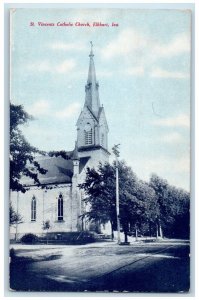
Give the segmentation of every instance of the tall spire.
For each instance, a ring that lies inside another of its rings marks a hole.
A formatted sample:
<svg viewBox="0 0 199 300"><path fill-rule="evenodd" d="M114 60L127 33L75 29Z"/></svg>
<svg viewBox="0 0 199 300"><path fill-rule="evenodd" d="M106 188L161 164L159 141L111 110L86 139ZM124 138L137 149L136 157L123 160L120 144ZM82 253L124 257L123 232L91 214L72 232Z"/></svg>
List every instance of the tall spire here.
<svg viewBox="0 0 199 300"><path fill-rule="evenodd" d="M86 96L85 99L85 105L89 107L96 116L98 115L98 113L100 105L98 90L99 85L97 81L96 82L96 78L94 62L93 56L94 58L93 49L93 44L91 40L90 45L91 43L91 48L89 56L90 58L89 68L88 75L87 83L85 87Z"/></svg>

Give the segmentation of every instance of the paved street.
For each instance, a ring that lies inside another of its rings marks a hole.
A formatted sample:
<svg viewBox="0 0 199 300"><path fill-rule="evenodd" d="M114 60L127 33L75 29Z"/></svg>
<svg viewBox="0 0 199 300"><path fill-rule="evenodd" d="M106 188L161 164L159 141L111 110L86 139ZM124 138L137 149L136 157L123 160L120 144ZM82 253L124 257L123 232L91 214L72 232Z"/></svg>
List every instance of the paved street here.
<svg viewBox="0 0 199 300"><path fill-rule="evenodd" d="M115 242L104 242L78 246L31 245L16 245L12 246L16 252L16 258L12 260L10 276L11 284L11 288L15 290L50 291L119 291L142 292L185 292L189 290L189 244L185 241L174 241L166 240L161 242L149 243L133 243L129 246L120 246Z"/></svg>

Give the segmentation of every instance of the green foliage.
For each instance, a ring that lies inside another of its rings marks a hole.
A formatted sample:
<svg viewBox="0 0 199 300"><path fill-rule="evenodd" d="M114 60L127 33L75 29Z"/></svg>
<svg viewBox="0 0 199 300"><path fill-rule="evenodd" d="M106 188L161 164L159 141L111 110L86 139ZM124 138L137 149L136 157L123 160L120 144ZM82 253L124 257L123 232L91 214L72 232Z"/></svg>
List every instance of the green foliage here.
<svg viewBox="0 0 199 300"><path fill-rule="evenodd" d="M29 177L33 179L35 183L40 184L38 177L38 173L45 174L47 170L41 168L38 162L34 158L35 153L43 153L36 148L30 145L20 130L20 126L24 125L34 118L24 111L23 106L19 105L15 105L11 104L10 107L10 186L11 190L25 192L26 190L23 185L21 181L21 177L25 176Z"/></svg>

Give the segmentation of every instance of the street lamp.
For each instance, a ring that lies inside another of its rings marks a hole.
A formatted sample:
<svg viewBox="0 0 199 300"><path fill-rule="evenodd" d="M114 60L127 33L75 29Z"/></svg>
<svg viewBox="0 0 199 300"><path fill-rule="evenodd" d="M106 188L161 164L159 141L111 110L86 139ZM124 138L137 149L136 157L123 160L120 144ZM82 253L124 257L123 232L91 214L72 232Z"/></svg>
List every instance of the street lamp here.
<svg viewBox="0 0 199 300"><path fill-rule="evenodd" d="M116 144L118 145L114 145L114 148L113 146L112 150L115 156L116 162L116 212L117 228L118 240L118 244L122 243L121 242L120 237L120 224L119 207L119 184L118 167L118 163L119 151L118 149L120 144Z"/></svg>

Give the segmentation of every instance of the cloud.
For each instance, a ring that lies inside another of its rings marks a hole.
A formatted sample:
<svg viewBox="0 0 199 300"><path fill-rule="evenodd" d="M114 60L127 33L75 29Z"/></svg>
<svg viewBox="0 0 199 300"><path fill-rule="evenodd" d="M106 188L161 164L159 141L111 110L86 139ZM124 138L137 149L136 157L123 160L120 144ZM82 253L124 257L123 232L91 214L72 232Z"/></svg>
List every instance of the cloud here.
<svg viewBox="0 0 199 300"><path fill-rule="evenodd" d="M138 67L134 67L126 69L125 74L134 76L138 75L136 76L140 76L144 75L144 67L142 66L136 66Z"/></svg>
<svg viewBox="0 0 199 300"><path fill-rule="evenodd" d="M127 57L128 61L136 62L136 56L145 66L149 66L159 59L162 58L169 58L186 53L190 53L191 45L190 34L186 33L176 35L174 38L166 42L159 41L152 36L146 35L139 31L131 28L127 28L127 29L120 31L116 38L112 39L112 41L105 47L101 51L101 55L103 59L110 59L121 56L122 57ZM176 72L175 77L182 78L187 77L185 73ZM163 77L169 77L173 75L164 73Z"/></svg>
<svg viewBox="0 0 199 300"><path fill-rule="evenodd" d="M102 49L101 53L102 57L108 59L113 57L122 55L122 56L130 54L134 51L140 49L145 48L147 44L146 40L142 34L133 29L127 29L121 31L117 37L117 38L111 41L107 46Z"/></svg>
<svg viewBox="0 0 199 300"><path fill-rule="evenodd" d="M190 161L189 157L182 156L177 158L173 158L165 156L161 156L153 159L149 159L146 165L146 170L147 168L149 172L152 173L154 172L158 174L159 173L161 174L164 169L164 172L171 172L172 169L172 173L189 172L190 170Z"/></svg>
<svg viewBox="0 0 199 300"><path fill-rule="evenodd" d="M80 107L81 107L80 103L76 102L73 103L63 109L59 111L54 111L50 105L48 101L44 100L40 100L36 102L33 105L28 107L27 110L30 114L36 117L38 116L45 115L49 116L50 117L56 117L60 119L64 118L68 118L67 119L72 117L80 111Z"/></svg>
<svg viewBox="0 0 199 300"><path fill-rule="evenodd" d="M68 73L74 69L76 64L75 64L74 60L70 59L72 60L66 60L64 61L60 64L56 66L55 65L55 70L59 73Z"/></svg>
<svg viewBox="0 0 199 300"><path fill-rule="evenodd" d="M153 52L156 57L169 57L174 56L185 53L186 52L190 52L191 43L190 39L190 35L184 33L178 35L174 38L168 43L161 43L153 46Z"/></svg>
<svg viewBox="0 0 199 300"><path fill-rule="evenodd" d="M36 102L33 105L28 107L27 110L30 114L34 116L43 115L49 115L50 111L50 105L48 101L46 100L40 100Z"/></svg>
<svg viewBox="0 0 199 300"><path fill-rule="evenodd" d="M166 118L162 118L157 120L154 120L152 123L157 126L174 127L182 127L189 128L190 126L190 119L188 115L184 114L181 114L175 117Z"/></svg>
<svg viewBox="0 0 199 300"><path fill-rule="evenodd" d="M47 60L43 61L36 61L33 63L27 65L26 67L29 71L40 72L61 73L60 74L64 73L68 73L72 71L75 68L76 64L75 60L73 59L67 59L69 60L65 60L58 64L52 63Z"/></svg>
<svg viewBox="0 0 199 300"><path fill-rule="evenodd" d="M55 116L58 118L70 118L74 116L74 114L77 114L78 113L81 106L80 103L76 102L72 103L72 104L68 106L64 109L55 113Z"/></svg>
<svg viewBox="0 0 199 300"><path fill-rule="evenodd" d="M74 51L76 50L79 51L84 50L88 50L88 47L87 47L81 43L65 43L60 41L56 41L48 46L50 47L50 48L54 50L55 50L72 51L70 50Z"/></svg>
<svg viewBox="0 0 199 300"><path fill-rule="evenodd" d="M162 68L156 68L152 70L150 76L152 77L161 78L165 78L182 79L186 79L190 77L190 74L182 72L169 71L161 69Z"/></svg>
<svg viewBox="0 0 199 300"><path fill-rule="evenodd" d="M184 142L184 139L182 135L177 132L172 132L172 133L165 135L163 135L163 136L159 138L159 142L160 141L164 143L171 143L171 144L175 143L179 143Z"/></svg>
<svg viewBox="0 0 199 300"><path fill-rule="evenodd" d="M190 170L190 161L189 157L181 156L183 157L175 158L171 158L164 156L166 157L161 157L154 159L149 160L148 167L153 173L152 169L153 170L158 173L159 173L163 170L167 172L171 172L171 169L173 173L178 172L176 173L185 172L189 172Z"/></svg>
<svg viewBox="0 0 199 300"><path fill-rule="evenodd" d="M50 61L37 61L33 63L31 63L26 65L26 68L31 71L42 72L47 72L51 71L51 66L49 62Z"/></svg>
<svg viewBox="0 0 199 300"><path fill-rule="evenodd" d="M122 64L122 70L124 75L141 77L142 76L147 75L153 78L186 80L190 78L189 62L187 65L186 73L174 67L170 70L158 67L159 60L173 59L177 56L184 54L190 54L191 45L190 34L188 33L179 34L172 38L166 42L159 40L153 36L147 35L137 29L127 28L125 30L121 30L116 37L109 42L100 52L102 60L110 60L114 59L121 60L120 65Z"/></svg>
<svg viewBox="0 0 199 300"><path fill-rule="evenodd" d="M183 155L179 157L174 158L166 155L161 155L155 158L147 157L137 157L133 160L127 160L127 162L132 168L138 176L144 180L148 181L152 173L156 173L161 177L167 179L170 184L190 190L189 189L190 166L190 159L189 155Z"/></svg>

